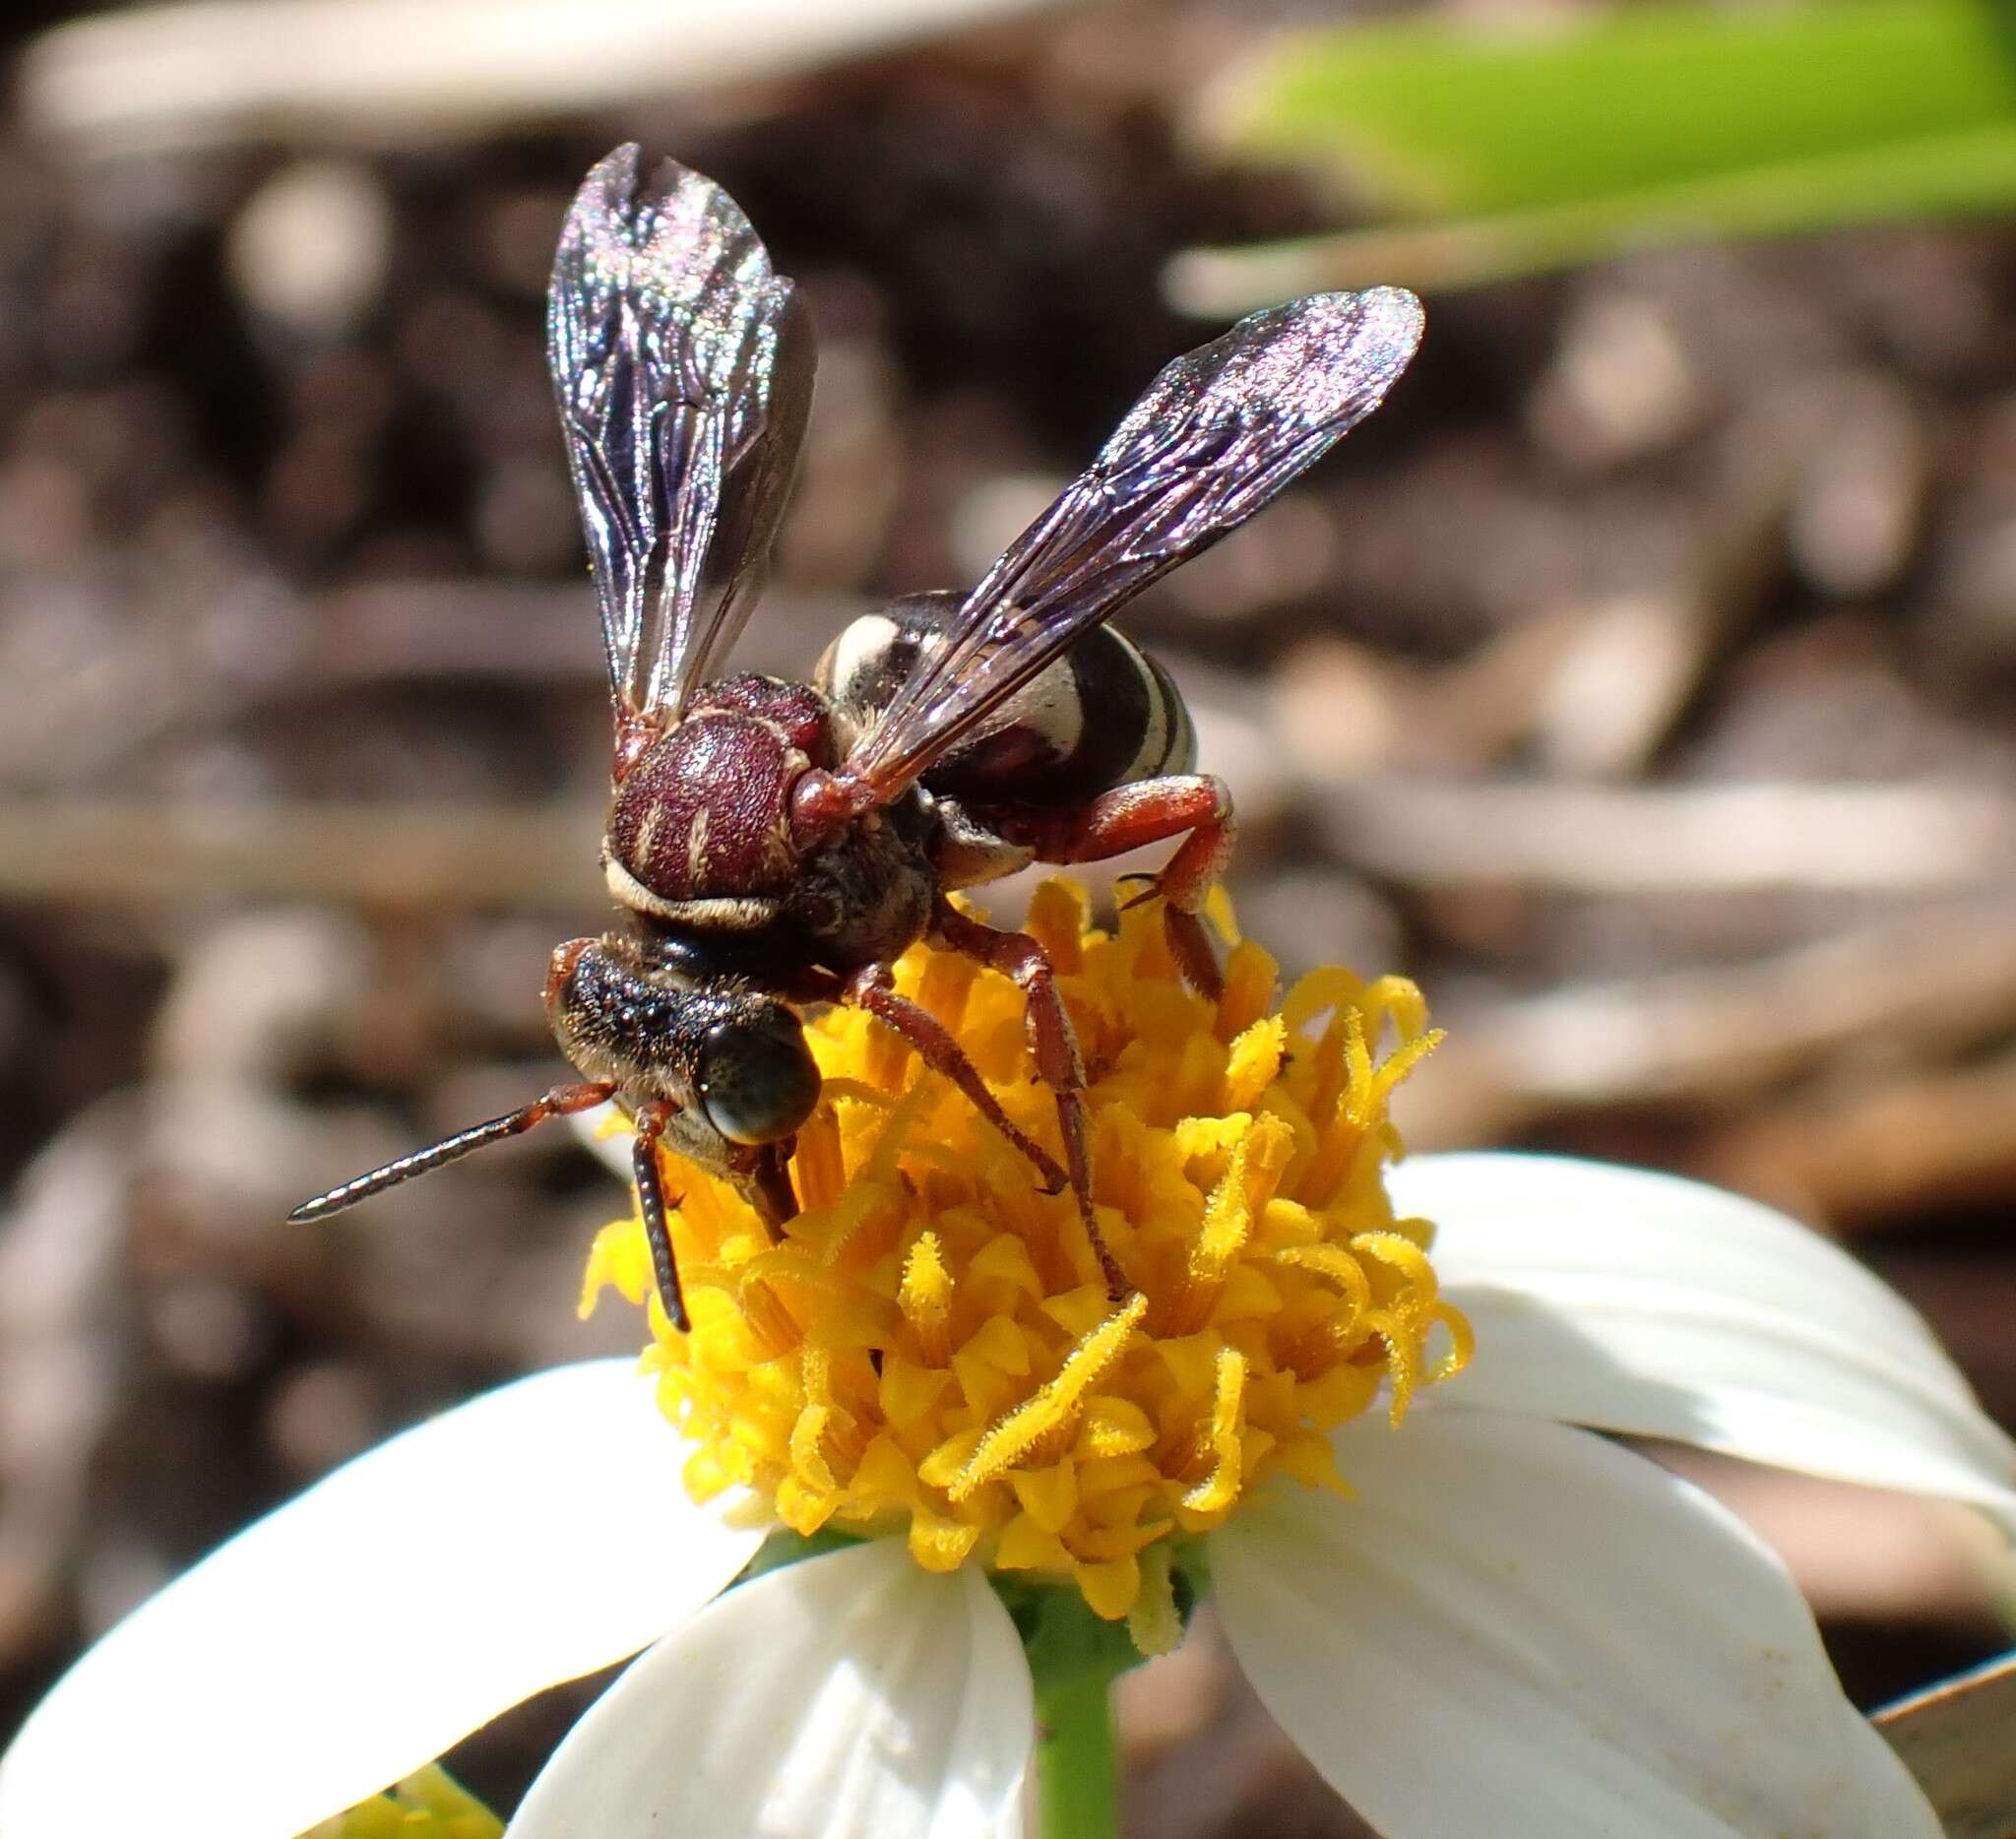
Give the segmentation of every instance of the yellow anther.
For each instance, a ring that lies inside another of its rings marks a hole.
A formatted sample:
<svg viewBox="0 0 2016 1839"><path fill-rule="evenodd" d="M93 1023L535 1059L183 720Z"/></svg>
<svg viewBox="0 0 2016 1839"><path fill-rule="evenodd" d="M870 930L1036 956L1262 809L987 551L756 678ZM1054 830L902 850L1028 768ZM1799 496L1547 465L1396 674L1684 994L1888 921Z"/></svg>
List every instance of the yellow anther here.
<svg viewBox="0 0 2016 1839"><path fill-rule="evenodd" d="M1371 1077L1368 1090L1382 1104L1401 1080L1441 1044L1444 1036L1441 1030L1431 1030L1406 1042L1394 1050Z"/></svg>
<svg viewBox="0 0 2016 1839"><path fill-rule="evenodd" d="M1423 1249L1408 1236L1388 1231L1375 1231L1357 1235L1351 1241L1351 1249L1375 1259L1399 1273L1406 1282L1418 1307L1432 1304L1436 1299L1436 1280L1431 1263Z"/></svg>
<svg viewBox="0 0 2016 1839"><path fill-rule="evenodd" d="M1449 1350L1426 1375L1427 1382L1432 1383L1454 1376L1468 1366L1475 1353L1476 1344L1475 1331L1467 1316L1452 1304L1442 1300L1436 1304L1430 1315L1430 1325L1439 1325L1447 1330L1451 1344Z"/></svg>
<svg viewBox="0 0 2016 1839"><path fill-rule="evenodd" d="M1238 1136L1224 1172L1212 1189L1201 1227L1187 1256L1184 1273L1156 1321L1158 1333L1178 1336L1194 1332L1209 1319L1235 1258L1244 1250L1257 1217L1265 1208L1293 1151L1293 1130L1279 1117L1265 1114L1252 1119Z"/></svg>
<svg viewBox="0 0 2016 1839"><path fill-rule="evenodd" d="M933 1094L926 1081L918 1080L896 1104L876 1137L873 1148L863 1163L863 1173L894 1183L899 1157L906 1148Z"/></svg>
<svg viewBox="0 0 2016 1839"><path fill-rule="evenodd" d="M1012 1466L1046 1434L1069 1426L1092 1387L1122 1351L1148 1310L1147 1299L1138 1293L1073 1349L1060 1370L1030 1401L991 1427L948 1491L955 1501L965 1498Z"/></svg>
<svg viewBox="0 0 2016 1839"><path fill-rule="evenodd" d="M1390 1421L1396 1428L1403 1422L1414 1395L1421 1364L1421 1342L1413 1324L1389 1310L1373 1310L1366 1315L1364 1324L1369 1332L1377 1336L1386 1349L1388 1381L1391 1388Z"/></svg>
<svg viewBox="0 0 2016 1839"><path fill-rule="evenodd" d="M1331 1324L1339 1333L1348 1332L1359 1315L1371 1306L1371 1286L1360 1261L1344 1246L1324 1242L1316 1244L1289 1246L1277 1254L1281 1263L1312 1270L1335 1283L1348 1300L1349 1309L1342 1319Z"/></svg>
<svg viewBox="0 0 2016 1839"><path fill-rule="evenodd" d="M1226 1115L1189 1116L1180 1120L1169 1133L1171 1146L1178 1161L1185 1165L1228 1153L1241 1143L1253 1125L1250 1113L1242 1110Z"/></svg>
<svg viewBox="0 0 2016 1839"><path fill-rule="evenodd" d="M1258 1213L1264 1209L1293 1150L1292 1130L1277 1117L1264 1115L1255 1118L1234 1147L1229 1165L1212 1192L1201 1232L1189 1259L1190 1275L1200 1283L1220 1280L1232 1257L1244 1246Z"/></svg>
<svg viewBox="0 0 2016 1839"><path fill-rule="evenodd" d="M873 1111L885 1114L894 1112L906 1093L903 1087L884 1088L859 1078L850 1077L822 1061L821 1107L833 1110L838 1116L841 1107L850 1105L864 1107Z"/></svg>
<svg viewBox="0 0 2016 1839"><path fill-rule="evenodd" d="M806 1238L822 1240L821 1262L856 1271L883 1253L903 1223L904 1201L897 1184L873 1169L873 1163L838 1200L815 1216L808 1208L801 1231Z"/></svg>
<svg viewBox="0 0 2016 1839"><path fill-rule="evenodd" d="M1212 1418L1203 1430L1201 1456L1211 1464L1208 1475L1182 1495L1182 1505L1197 1515L1218 1514L1228 1508L1239 1492L1242 1479L1241 1433L1247 1365L1243 1355L1228 1347L1219 1354Z"/></svg>
<svg viewBox="0 0 2016 1839"><path fill-rule="evenodd" d="M833 1414L830 1405L808 1405L798 1416L790 1435L791 1466L805 1484L823 1492L831 1492L838 1487L824 1453L824 1438Z"/></svg>
<svg viewBox="0 0 2016 1839"><path fill-rule="evenodd" d="M1286 1030L1279 1017L1264 1016L1243 1030L1231 1044L1225 1079L1224 1109L1233 1111L1253 1111L1279 1073L1287 1043Z"/></svg>
<svg viewBox="0 0 2016 1839"><path fill-rule="evenodd" d="M1364 988L1361 1006L1368 1015L1384 1015L1391 1019L1398 1040L1405 1045L1423 1034L1427 1027L1426 1003L1418 987L1411 980L1384 974Z"/></svg>

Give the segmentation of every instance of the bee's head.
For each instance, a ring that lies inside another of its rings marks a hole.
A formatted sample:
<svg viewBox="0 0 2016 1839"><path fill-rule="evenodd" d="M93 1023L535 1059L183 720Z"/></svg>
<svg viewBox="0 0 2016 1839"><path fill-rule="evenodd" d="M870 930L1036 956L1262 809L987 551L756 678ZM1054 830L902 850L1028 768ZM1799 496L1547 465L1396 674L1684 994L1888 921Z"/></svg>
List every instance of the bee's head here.
<svg viewBox="0 0 2016 1839"><path fill-rule="evenodd" d="M793 1135L812 1112L822 1082L796 1015L782 1002L751 996L711 1027L703 1039L698 1059L697 1098L707 1119L725 1140L748 1147L776 1142Z"/></svg>

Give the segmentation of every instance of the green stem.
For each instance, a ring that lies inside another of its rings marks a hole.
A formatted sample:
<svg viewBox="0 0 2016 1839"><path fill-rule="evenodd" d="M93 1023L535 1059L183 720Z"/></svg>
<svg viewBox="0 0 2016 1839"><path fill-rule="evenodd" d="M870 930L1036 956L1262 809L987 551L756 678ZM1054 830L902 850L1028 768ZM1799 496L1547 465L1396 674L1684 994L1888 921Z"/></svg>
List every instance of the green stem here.
<svg viewBox="0 0 2016 1839"><path fill-rule="evenodd" d="M1040 1688L1037 1707L1040 1732L1037 1756L1040 1839L1115 1839L1118 1832L1118 1759L1110 1673L1096 1670L1077 1673Z"/></svg>

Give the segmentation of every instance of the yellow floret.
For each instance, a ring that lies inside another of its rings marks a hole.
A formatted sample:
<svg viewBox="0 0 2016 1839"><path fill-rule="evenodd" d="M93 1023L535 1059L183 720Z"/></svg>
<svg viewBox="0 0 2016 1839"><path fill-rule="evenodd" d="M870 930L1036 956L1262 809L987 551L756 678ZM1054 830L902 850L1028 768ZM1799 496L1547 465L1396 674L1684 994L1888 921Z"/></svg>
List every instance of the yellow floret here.
<svg viewBox="0 0 2016 1839"><path fill-rule="evenodd" d="M1402 1147L1386 1112L1392 1088L1437 1040L1412 983L1327 969L1303 978L1276 1007L1277 966L1251 941L1233 940L1216 1003L1183 985L1152 911L1126 914L1116 935L1089 929L1080 892L1051 881L1033 900L1027 926L1049 950L1084 1051L1097 1218L1135 1294L1112 1301L1069 1192L1054 1195L964 1098L862 1013L833 1008L807 1025L825 1089L792 1158L801 1211L778 1244L728 1185L685 1167L667 1184L684 1198L671 1224L693 1326L682 1336L650 1304L662 1405L694 1444L684 1480L699 1497L737 1484L757 1490L794 1531L901 1532L925 1568L948 1571L970 1560L1074 1583L1101 1617L1128 1620L1144 1650L1174 1639L1168 1542L1221 1525L1246 1491L1275 1473L1341 1489L1326 1433L1385 1396L1397 1424L1417 1389L1459 1368L1471 1351L1469 1324L1438 1295L1426 1223L1395 1220L1382 1173ZM948 1023L1018 1126L1056 1150L1055 1106L1028 1063L1021 992L1005 978L920 946L897 966L897 986ZM590 1258L584 1306L607 1287L642 1304L652 1296L650 1260L635 1218L606 1228Z"/></svg>

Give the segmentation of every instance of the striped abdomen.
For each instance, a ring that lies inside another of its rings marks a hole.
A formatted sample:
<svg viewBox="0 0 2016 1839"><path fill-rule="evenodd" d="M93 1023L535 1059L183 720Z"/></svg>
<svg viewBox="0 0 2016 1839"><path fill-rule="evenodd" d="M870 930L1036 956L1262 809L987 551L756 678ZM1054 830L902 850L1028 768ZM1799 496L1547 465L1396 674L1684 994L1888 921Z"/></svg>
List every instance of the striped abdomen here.
<svg viewBox="0 0 2016 1839"><path fill-rule="evenodd" d="M1195 768L1195 734L1179 692L1162 666L1108 623L1092 629L922 776L925 788L973 806L1079 804L1116 786ZM864 728L943 637L964 597L954 591L911 596L850 623L828 648L817 667L815 682L849 717Z"/></svg>

